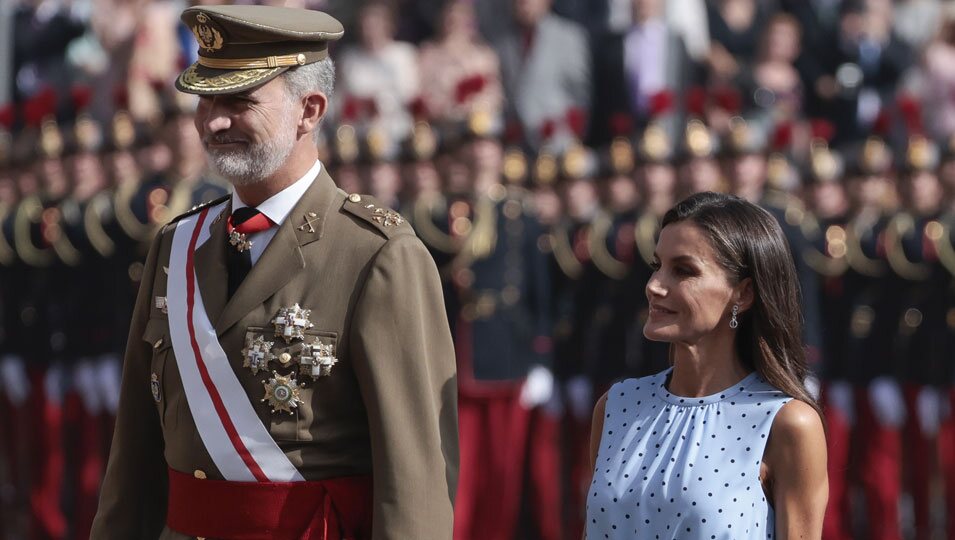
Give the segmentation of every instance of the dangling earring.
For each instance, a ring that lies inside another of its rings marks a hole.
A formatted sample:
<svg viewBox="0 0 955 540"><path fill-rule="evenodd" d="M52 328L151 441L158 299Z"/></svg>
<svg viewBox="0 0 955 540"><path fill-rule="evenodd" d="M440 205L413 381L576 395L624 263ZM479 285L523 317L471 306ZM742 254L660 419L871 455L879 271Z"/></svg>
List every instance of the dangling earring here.
<svg viewBox="0 0 955 540"><path fill-rule="evenodd" d="M735 329L738 327L738 321L737 317L739 312L739 305L737 304L732 307L732 316L729 324L730 328Z"/></svg>

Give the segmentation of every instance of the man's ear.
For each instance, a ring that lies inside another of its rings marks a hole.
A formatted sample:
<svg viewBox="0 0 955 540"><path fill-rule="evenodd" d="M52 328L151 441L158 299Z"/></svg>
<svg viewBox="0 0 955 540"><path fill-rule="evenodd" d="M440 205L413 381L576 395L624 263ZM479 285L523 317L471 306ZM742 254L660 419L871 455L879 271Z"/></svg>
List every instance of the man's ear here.
<svg viewBox="0 0 955 540"><path fill-rule="evenodd" d="M755 299L755 295L752 278L746 277L736 287L735 299L734 303L739 305L741 311L746 311L751 308Z"/></svg>
<svg viewBox="0 0 955 540"><path fill-rule="evenodd" d="M298 129L299 135L311 133L317 129L328 108L328 97L319 91L318 93L308 94L302 98L304 106Z"/></svg>

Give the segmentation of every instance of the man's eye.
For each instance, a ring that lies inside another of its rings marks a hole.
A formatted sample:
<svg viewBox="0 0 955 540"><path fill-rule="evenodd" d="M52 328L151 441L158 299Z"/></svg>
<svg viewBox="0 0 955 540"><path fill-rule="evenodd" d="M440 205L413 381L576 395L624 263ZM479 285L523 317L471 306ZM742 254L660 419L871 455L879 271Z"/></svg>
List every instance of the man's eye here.
<svg viewBox="0 0 955 540"><path fill-rule="evenodd" d="M656 261L652 261L649 266L653 271L657 271L659 270L661 266L660 262Z"/></svg>

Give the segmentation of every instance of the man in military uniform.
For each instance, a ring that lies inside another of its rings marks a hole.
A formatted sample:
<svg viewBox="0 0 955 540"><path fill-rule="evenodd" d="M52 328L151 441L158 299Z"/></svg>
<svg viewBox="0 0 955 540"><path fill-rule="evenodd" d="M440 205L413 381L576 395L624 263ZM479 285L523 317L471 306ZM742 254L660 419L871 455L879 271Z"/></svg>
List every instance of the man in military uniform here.
<svg viewBox="0 0 955 540"><path fill-rule="evenodd" d="M327 110L334 75L327 44L343 36L342 24L322 12L263 6L222 6L188 8L181 17L199 41L199 60L179 76L177 88L201 96L195 124L214 166L236 186L233 195L201 206L173 220L154 238L145 267L127 349L116 429L92 538L302 538L445 539L450 536L457 471L456 379L453 351L435 266L405 220L370 197L338 191L320 161L313 135Z"/></svg>

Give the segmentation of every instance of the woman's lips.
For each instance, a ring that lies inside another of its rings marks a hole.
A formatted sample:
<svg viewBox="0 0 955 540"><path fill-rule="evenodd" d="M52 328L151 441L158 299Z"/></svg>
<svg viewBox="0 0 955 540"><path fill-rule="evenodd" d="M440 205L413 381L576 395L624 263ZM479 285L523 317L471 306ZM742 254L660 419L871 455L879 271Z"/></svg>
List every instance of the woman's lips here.
<svg viewBox="0 0 955 540"><path fill-rule="evenodd" d="M650 304L649 313L652 316L672 315L677 312L662 307L662 306Z"/></svg>

